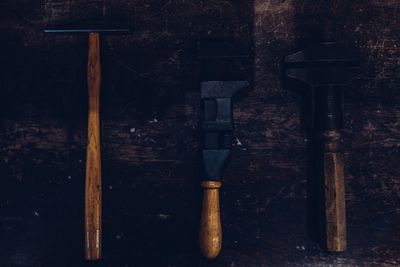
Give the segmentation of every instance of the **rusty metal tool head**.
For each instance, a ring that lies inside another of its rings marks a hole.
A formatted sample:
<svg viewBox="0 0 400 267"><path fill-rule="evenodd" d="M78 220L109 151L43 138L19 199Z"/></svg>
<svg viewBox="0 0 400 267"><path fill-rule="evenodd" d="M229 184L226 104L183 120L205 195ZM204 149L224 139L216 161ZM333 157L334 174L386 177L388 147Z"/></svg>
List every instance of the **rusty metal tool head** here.
<svg viewBox="0 0 400 267"><path fill-rule="evenodd" d="M231 152L233 129L234 129L232 104L234 98L244 92L249 86L249 82L245 81L229 80L233 77L240 77L232 62L246 58L236 52L238 48L234 42L224 40L224 41L213 40L199 43L199 56L201 60L202 81L200 90L201 94L202 112L201 124L202 138L202 155L204 171L204 177L202 182L203 192L203 202L200 225L199 238L200 247L203 254L206 258L215 258L220 254L222 243L222 229L220 217L219 198L219 189L222 185L221 178Z"/></svg>
<svg viewBox="0 0 400 267"><path fill-rule="evenodd" d="M87 77L89 101L88 114L88 133L86 159L85 199L85 258L89 260L97 260L101 258L102 242L102 190L101 167L100 117L100 100L101 78L100 41L100 33L107 33L120 34L129 32L129 25L107 21L86 21L84 22L66 25L60 25L49 27L44 30L47 33L86 34L89 36L88 45L88 54Z"/></svg>
<svg viewBox="0 0 400 267"><path fill-rule="evenodd" d="M68 33L72 34L81 33L110 33L119 34L130 33L131 29L129 22L121 20L86 20L82 21L65 24L56 24L47 26L44 30L45 33Z"/></svg>
<svg viewBox="0 0 400 267"><path fill-rule="evenodd" d="M222 172L231 150L233 127L232 100L235 94L249 86L248 81L206 81L201 83L201 96L203 109L203 118L201 126L203 134L203 148L202 153L205 172L207 177L207 181L221 181Z"/></svg>
<svg viewBox="0 0 400 267"><path fill-rule="evenodd" d="M312 130L317 131L322 141L323 159L324 193L325 198L326 246L329 251L344 251L346 248L346 227L345 204L344 171L344 159L342 149L343 107L343 90L350 81L354 79L360 71L361 56L357 50L340 43L334 42L314 43L303 50L287 56L284 61L285 73L286 78L294 79L302 82L308 85L311 91L311 97L312 109L311 120Z"/></svg>
<svg viewBox="0 0 400 267"><path fill-rule="evenodd" d="M285 77L299 80L306 83L313 88L331 86L344 86L354 79L359 72L359 66L361 63L361 55L357 50L342 43L334 42L322 42L313 44L300 51L285 57L284 63L285 67Z"/></svg>

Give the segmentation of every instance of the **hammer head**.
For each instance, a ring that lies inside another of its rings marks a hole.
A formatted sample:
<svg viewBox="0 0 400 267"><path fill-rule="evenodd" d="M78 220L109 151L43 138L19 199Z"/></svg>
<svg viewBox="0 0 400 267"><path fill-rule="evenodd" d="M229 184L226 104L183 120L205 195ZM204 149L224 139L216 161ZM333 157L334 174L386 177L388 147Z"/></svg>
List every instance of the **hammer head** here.
<svg viewBox="0 0 400 267"><path fill-rule="evenodd" d="M116 34L127 33L131 31L131 27L127 21L113 20L114 21L106 20L99 20L97 21L84 21L63 25L56 25L50 26L44 29L44 33L88 33L92 32L105 33L114 33Z"/></svg>
<svg viewBox="0 0 400 267"><path fill-rule="evenodd" d="M336 42L326 42L311 45L305 49L285 57L284 65L285 65L285 77L302 81L313 87L324 86L337 86L344 85L350 82L359 71L359 66L361 62L361 54L355 49Z"/></svg>

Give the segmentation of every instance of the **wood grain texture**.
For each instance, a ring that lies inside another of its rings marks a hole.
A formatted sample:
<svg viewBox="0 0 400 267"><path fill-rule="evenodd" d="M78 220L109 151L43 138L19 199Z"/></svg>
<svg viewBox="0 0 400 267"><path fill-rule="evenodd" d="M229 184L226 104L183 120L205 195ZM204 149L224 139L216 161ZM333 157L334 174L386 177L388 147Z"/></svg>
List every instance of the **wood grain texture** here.
<svg viewBox="0 0 400 267"><path fill-rule="evenodd" d="M101 165L101 153L100 130L100 97L101 77L100 54L100 40L99 33L89 33L88 72L87 74L88 78L89 105L88 114L88 136L86 160L86 174L85 197L85 258L89 260L97 260L101 258L102 236L102 188Z"/></svg>
<svg viewBox="0 0 400 267"><path fill-rule="evenodd" d="M204 256L209 259L214 259L220 254L222 245L222 228L221 223L219 191L221 187L222 183L214 181L203 181L201 185L203 189L203 201L201 213L200 223L199 238L200 248Z"/></svg>
<svg viewBox="0 0 400 267"><path fill-rule="evenodd" d="M342 144L342 135L340 131L328 131L323 134L324 146L323 160L324 168L324 185L326 228L326 243L328 251L335 252L340 252L346 250L346 246L347 242L346 237L346 220L345 197L344 168L344 156L341 148Z"/></svg>
<svg viewBox="0 0 400 267"><path fill-rule="evenodd" d="M358 0L350 1L332 0L335 26L339 38L353 43L364 52L368 72L355 80L344 93L345 111L344 149L347 221L347 250L341 254L329 253L307 235L308 191L307 148L309 141L302 129L299 93L285 90L281 82L281 61L284 56L300 49L296 41L309 36L325 17L321 11L326 7L326 0L256 0L162 1L156 0L82 1L74 0L22 1L4 0L0 2L1 59L0 86L0 266L83 267L84 236L82 226L87 125L86 60L87 36L47 36L41 32L48 21L65 21L91 17L98 11L113 16L127 15L134 27L133 33L126 36L107 36L107 48L104 52L102 103L102 146L103 198L103 258L95 266L176 267L200 266L213 267L400 267L400 168L400 99L399 88L400 26L398 1ZM199 151L199 111L198 76L195 41L207 37L233 36L240 40L254 41L255 89L234 107L235 135L231 161L226 170L220 201L224 234L223 253L213 262L203 258L199 251L198 230L202 199Z"/></svg>

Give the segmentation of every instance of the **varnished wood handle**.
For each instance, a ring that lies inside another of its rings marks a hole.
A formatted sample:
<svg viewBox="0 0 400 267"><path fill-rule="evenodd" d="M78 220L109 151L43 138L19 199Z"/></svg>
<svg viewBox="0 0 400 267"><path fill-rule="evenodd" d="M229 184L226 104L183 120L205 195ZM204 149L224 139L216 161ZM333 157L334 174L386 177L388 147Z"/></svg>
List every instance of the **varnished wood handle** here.
<svg viewBox="0 0 400 267"><path fill-rule="evenodd" d="M346 250L346 222L345 199L344 170L344 156L341 150L342 135L340 131L328 131L323 134L324 141L324 168L325 202L326 226L327 251L338 252Z"/></svg>
<svg viewBox="0 0 400 267"><path fill-rule="evenodd" d="M216 258L220 254L222 243L222 229L220 215L219 194L219 190L221 186L221 182L213 181L202 181L203 195L203 200L202 211L201 215L199 237L200 247L202 252L205 257L211 259Z"/></svg>
<svg viewBox="0 0 400 267"><path fill-rule="evenodd" d="M100 54L100 42L98 33L89 33L89 40L88 63L87 76L89 98L88 119L88 133L86 165L85 201L85 258L89 260L97 260L101 258L102 237L102 223L101 219L102 213L102 195L101 172L100 128L100 95L101 77Z"/></svg>

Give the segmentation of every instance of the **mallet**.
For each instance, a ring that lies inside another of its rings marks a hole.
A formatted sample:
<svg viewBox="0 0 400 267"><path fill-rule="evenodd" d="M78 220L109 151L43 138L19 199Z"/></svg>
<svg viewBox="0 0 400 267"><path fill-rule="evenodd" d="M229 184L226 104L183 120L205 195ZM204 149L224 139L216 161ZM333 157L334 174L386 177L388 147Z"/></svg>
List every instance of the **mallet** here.
<svg viewBox="0 0 400 267"><path fill-rule="evenodd" d="M361 61L359 52L357 50L336 42L325 42L313 44L306 48L285 58L285 77L298 80L305 83L310 87L312 99L312 130L317 132L320 138L322 154L325 204L326 236L326 246L328 251L337 252L346 250L346 223L345 200L344 167L344 159L342 141L343 117L343 90L350 81L355 78L356 74L360 71L359 65Z"/></svg>
<svg viewBox="0 0 400 267"><path fill-rule="evenodd" d="M73 34L80 33L89 35L88 46L88 55L87 78L89 102L88 113L88 131L86 163L85 200L85 258L89 260L97 260L101 258L102 240L102 192L101 169L101 153L100 130L100 100L101 78L100 43L100 33L126 33L130 31L129 27L120 25L120 22L100 22L85 22L80 24L65 26L57 26L45 29L45 33L68 33Z"/></svg>

